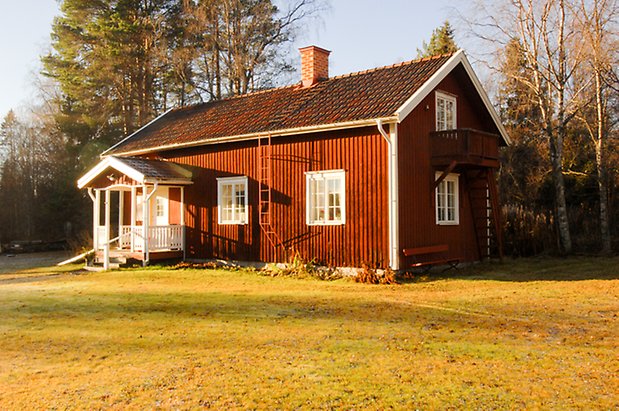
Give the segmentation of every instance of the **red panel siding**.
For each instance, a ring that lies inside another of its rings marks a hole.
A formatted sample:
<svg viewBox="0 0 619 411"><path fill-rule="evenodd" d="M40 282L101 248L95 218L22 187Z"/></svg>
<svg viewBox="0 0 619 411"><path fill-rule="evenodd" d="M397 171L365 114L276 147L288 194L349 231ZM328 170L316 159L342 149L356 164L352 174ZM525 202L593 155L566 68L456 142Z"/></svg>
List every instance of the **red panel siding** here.
<svg viewBox="0 0 619 411"><path fill-rule="evenodd" d="M374 127L361 129L273 139L272 154L272 219L274 228L286 245L298 252L301 257L328 265L347 266L359 266L364 262L388 265L387 145ZM188 256L195 258L222 258L246 260L282 261L288 258L280 252L277 256L262 232L258 221L257 141L209 146L161 154L174 161L191 167L194 184L186 188L187 211L186 216ZM337 226L307 226L306 221L305 171L344 169L346 173L346 224ZM217 177L249 176L249 222L245 225L218 225L217 220Z"/></svg>
<svg viewBox="0 0 619 411"><path fill-rule="evenodd" d="M169 187L169 224L176 225L181 223L180 212L181 189L177 187Z"/></svg>
<svg viewBox="0 0 619 411"><path fill-rule="evenodd" d="M123 225L131 225L131 192L129 191L124 191L120 193L123 195Z"/></svg>
<svg viewBox="0 0 619 411"><path fill-rule="evenodd" d="M398 130L399 142L399 155L400 249L445 244L449 244L449 256L470 261L479 260L479 255L476 240L464 169L456 168L455 172L460 174L459 187L459 207L460 225L436 225L434 187L435 171L444 171L431 167L430 146L430 132L435 130L435 93L431 92L399 126ZM470 87L464 88L460 79L455 72L446 77L435 89L457 95L457 127L490 131L487 121L478 114L484 110L477 101L469 97ZM401 255L404 265L410 261Z"/></svg>

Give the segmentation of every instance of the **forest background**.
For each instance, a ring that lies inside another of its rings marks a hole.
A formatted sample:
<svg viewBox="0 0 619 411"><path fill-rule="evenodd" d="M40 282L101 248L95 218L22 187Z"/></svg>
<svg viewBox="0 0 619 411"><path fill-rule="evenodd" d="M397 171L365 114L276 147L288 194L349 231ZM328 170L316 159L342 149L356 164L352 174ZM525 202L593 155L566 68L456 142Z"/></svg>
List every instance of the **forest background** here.
<svg viewBox="0 0 619 411"><path fill-rule="evenodd" d="M317 19L329 4L320 0L289 0L281 9L268 0L63 0L51 29L52 50L41 57L43 69L37 79L40 99L29 107L29 115L18 117L12 110L5 115L0 127L0 244L15 240L68 240L75 247L88 246L92 207L86 193L78 191L75 180L96 163L100 152L170 108L220 99L295 82L297 74L288 47L311 19ZM483 70L486 83L513 144L501 150L502 164L499 176L506 255L518 256L541 254L610 253L619 248L619 151L618 6L616 0L479 0L457 14L456 28L472 47L465 50ZM418 58L457 50L453 25L445 21L417 51Z"/></svg>

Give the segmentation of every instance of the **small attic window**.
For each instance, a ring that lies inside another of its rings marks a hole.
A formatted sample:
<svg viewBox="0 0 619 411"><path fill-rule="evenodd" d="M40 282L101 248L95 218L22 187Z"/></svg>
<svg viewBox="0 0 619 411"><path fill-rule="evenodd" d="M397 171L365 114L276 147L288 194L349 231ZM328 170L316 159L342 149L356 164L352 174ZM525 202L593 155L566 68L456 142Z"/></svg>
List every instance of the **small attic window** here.
<svg viewBox="0 0 619 411"><path fill-rule="evenodd" d="M457 121L456 117L457 107L456 96L436 91L436 131L452 130L457 128Z"/></svg>

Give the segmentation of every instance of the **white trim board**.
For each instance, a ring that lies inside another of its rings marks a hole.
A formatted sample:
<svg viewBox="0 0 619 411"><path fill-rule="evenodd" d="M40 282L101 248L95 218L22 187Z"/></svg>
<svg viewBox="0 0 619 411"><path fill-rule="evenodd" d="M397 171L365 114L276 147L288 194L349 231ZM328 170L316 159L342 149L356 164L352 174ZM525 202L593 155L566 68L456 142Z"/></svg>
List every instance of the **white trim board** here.
<svg viewBox="0 0 619 411"><path fill-rule="evenodd" d="M421 87L396 111L397 121L399 123L403 121L439 84L443 80L456 68L458 64L462 64L471 81L482 100L492 119L505 143L509 145L511 141L502 123L498 114L491 103L489 98L465 55L464 51L460 49L436 72L427 80L425 84Z"/></svg>
<svg viewBox="0 0 619 411"><path fill-rule="evenodd" d="M112 156L107 156L80 178L77 183L79 189L84 188L108 168L111 168L125 175L138 183L139 185L148 184L160 183L168 185L186 185L193 184L193 182L189 180L175 179L159 179L148 177L120 160Z"/></svg>
<svg viewBox="0 0 619 411"><path fill-rule="evenodd" d="M79 189L83 188L97 177L108 168L112 168L124 174L128 177L142 184L145 176L141 173L123 163L117 159L110 156L102 160L79 179L77 183Z"/></svg>

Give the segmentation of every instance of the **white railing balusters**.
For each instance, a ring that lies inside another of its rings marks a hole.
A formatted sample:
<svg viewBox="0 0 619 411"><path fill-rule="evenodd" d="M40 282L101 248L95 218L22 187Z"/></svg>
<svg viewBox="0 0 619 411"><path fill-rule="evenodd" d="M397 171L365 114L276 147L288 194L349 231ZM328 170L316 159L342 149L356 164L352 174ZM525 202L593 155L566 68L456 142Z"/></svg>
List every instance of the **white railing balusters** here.
<svg viewBox="0 0 619 411"><path fill-rule="evenodd" d="M171 225L169 226L149 226L148 231L149 247L150 251L165 250L183 250L183 226L179 225ZM130 249L133 240L133 249L138 252L144 251L144 239L143 226L121 226L118 239L119 245L122 249ZM99 249L103 249L105 234L105 226L99 226L96 234L98 239Z"/></svg>

